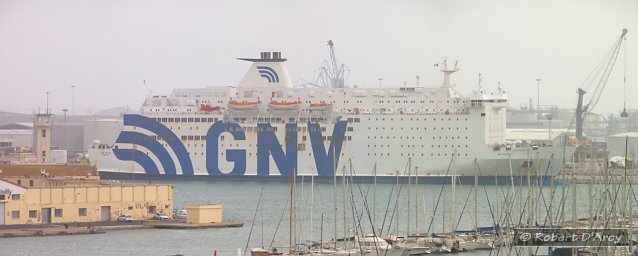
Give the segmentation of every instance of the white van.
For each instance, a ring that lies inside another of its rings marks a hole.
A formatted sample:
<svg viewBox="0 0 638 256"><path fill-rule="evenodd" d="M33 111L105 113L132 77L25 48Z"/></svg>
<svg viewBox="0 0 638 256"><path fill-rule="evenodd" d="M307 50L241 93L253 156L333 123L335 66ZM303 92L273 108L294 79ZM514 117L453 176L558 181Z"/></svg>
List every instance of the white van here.
<svg viewBox="0 0 638 256"><path fill-rule="evenodd" d="M175 215L175 218L178 219L186 219L187 217L187 210L183 209L182 210L178 210Z"/></svg>

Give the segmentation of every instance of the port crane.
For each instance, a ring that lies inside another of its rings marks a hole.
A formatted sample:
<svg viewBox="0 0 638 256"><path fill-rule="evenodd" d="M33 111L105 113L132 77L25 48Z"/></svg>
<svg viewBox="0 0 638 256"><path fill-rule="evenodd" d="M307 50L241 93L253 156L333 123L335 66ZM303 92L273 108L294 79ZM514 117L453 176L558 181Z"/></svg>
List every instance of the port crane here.
<svg viewBox="0 0 638 256"><path fill-rule="evenodd" d="M597 82L590 99L587 104L583 105L583 98L587 91L581 88L578 88L578 99L576 111L576 137L579 142L583 139L583 123L588 114L591 113L594 108L597 104L607 83L609 77L613 69L619 54L621 46L628 31L625 27L620 36L612 46L610 52L601 62L600 67L603 68L602 74ZM627 116L625 108L620 116ZM585 80L588 81L592 74Z"/></svg>
<svg viewBox="0 0 638 256"><path fill-rule="evenodd" d="M326 43L329 48L329 53L330 55L328 60L324 60L318 72L319 73L315 82L313 83L305 81L300 81L297 86L306 88L310 87L319 88L344 88L347 81L347 76L349 71L344 63L339 64L336 57L334 43L331 39Z"/></svg>

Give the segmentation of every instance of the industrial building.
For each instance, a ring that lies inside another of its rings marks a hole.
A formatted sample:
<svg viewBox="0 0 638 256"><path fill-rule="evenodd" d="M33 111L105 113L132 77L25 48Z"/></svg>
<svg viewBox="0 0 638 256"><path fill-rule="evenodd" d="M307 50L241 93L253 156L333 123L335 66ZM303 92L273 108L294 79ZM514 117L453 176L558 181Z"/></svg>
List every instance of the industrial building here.
<svg viewBox="0 0 638 256"><path fill-rule="evenodd" d="M620 133L612 135L607 138L607 145L609 152L609 157L613 157L618 156L624 157L626 153L629 158L638 159L638 132L627 132L625 133Z"/></svg>
<svg viewBox="0 0 638 256"><path fill-rule="evenodd" d="M172 186L167 184L126 184L118 183L110 184L93 180L83 181L58 179L22 177L18 178L0 178L0 210L3 214L0 218L0 225L23 224L37 224L83 222L108 221L115 221L121 215L129 215L138 220L152 219L156 214L163 213L170 214L173 210L173 193ZM19 181L21 185L12 181Z"/></svg>

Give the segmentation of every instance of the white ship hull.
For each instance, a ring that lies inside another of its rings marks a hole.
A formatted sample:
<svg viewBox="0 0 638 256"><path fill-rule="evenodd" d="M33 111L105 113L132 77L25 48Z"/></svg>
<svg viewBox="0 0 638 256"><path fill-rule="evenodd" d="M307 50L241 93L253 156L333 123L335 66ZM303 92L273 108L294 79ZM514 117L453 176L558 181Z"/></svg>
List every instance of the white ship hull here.
<svg viewBox="0 0 638 256"><path fill-rule="evenodd" d="M169 96L147 98L140 115L124 115L124 129L114 144L95 144L89 151L91 164L96 165L101 173L177 178L216 177L288 177L292 175L330 177L343 175L361 177L389 177L417 175L434 179L452 175L470 177L555 176L560 170L564 159L570 159L575 147L550 146L544 147L524 143L515 145L504 140L507 97L500 88L496 93L476 92L470 97L461 97L450 83L449 75L459 69L448 69L446 63L441 70L445 73L443 85L438 88L406 87L398 88L292 88L283 63L285 59L265 59L245 59L255 62L238 87L210 87L203 89L177 89ZM233 101L257 102L249 111L228 107L228 103ZM296 102L294 107L274 108L261 100L267 98L272 102ZM318 102L331 104L325 111L312 111ZM214 113L197 108L202 104L209 107L219 107L219 111ZM406 168L409 160L413 169Z"/></svg>

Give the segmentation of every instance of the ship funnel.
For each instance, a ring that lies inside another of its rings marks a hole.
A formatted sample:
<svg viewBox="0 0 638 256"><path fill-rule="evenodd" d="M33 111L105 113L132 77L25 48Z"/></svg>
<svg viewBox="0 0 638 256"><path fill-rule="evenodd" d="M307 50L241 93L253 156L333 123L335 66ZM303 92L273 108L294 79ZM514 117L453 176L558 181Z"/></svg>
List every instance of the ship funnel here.
<svg viewBox="0 0 638 256"><path fill-rule="evenodd" d="M261 58L258 60L265 61L272 60L279 61L277 60L282 60L281 56L281 52L261 52ZM244 60L248 60L250 61L252 59L241 59Z"/></svg>
<svg viewBox="0 0 638 256"><path fill-rule="evenodd" d="M261 52L259 59L245 58L237 58L240 60L248 61L253 63L237 87L244 88L291 88L292 84L285 63L286 59L282 58L281 52Z"/></svg>

